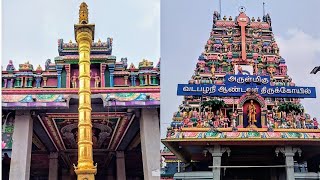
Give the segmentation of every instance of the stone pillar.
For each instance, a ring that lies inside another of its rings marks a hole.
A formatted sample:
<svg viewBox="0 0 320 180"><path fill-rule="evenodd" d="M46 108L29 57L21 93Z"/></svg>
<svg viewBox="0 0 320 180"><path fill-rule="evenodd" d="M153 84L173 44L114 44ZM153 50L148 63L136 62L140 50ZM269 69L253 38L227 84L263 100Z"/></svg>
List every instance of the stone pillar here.
<svg viewBox="0 0 320 180"><path fill-rule="evenodd" d="M4 87L2 88L6 88L7 87L7 83L8 79L4 79Z"/></svg>
<svg viewBox="0 0 320 180"><path fill-rule="evenodd" d="M261 113L261 124L262 128L267 128L266 119L266 112L267 114L266 110L263 110Z"/></svg>
<svg viewBox="0 0 320 180"><path fill-rule="evenodd" d="M275 152L278 157L279 152L280 152L285 156L286 172L286 180L294 180L294 157L295 153L298 153L300 157L302 152L300 148L294 148L291 146L286 146L284 147L280 147L276 148Z"/></svg>
<svg viewBox="0 0 320 180"><path fill-rule="evenodd" d="M55 153L51 152L49 156L49 175L48 180L58 180L58 154L56 151Z"/></svg>
<svg viewBox="0 0 320 180"><path fill-rule="evenodd" d="M62 70L57 70L58 75L57 80L58 80L57 83L57 88L61 88L61 84L62 78L61 76Z"/></svg>
<svg viewBox="0 0 320 180"><path fill-rule="evenodd" d="M10 88L14 88L14 78L12 78L9 82L11 83L9 84L8 85L7 87Z"/></svg>
<svg viewBox="0 0 320 180"><path fill-rule="evenodd" d="M242 109L238 109L238 113L239 117L238 115L239 121L238 129L239 128L243 128L244 127L243 124L243 113Z"/></svg>
<svg viewBox="0 0 320 180"><path fill-rule="evenodd" d="M151 109L142 109L141 111L140 124L140 136L141 140L142 156L143 163L144 179L153 180L158 180L160 177L160 150L159 152L160 146L160 134L159 123L160 123L157 109L153 109L149 108Z"/></svg>
<svg viewBox="0 0 320 180"><path fill-rule="evenodd" d="M131 82L131 86L134 86L134 79L133 81L134 78L132 74L132 72L130 78Z"/></svg>
<svg viewBox="0 0 320 180"><path fill-rule="evenodd" d="M211 148L207 148L207 150L204 150L210 152L212 156L212 161L213 165L212 169L213 175L213 180L220 180L221 168L221 158L223 153L226 152L227 152L229 157L231 150L227 147L222 147L219 145L215 145L215 146Z"/></svg>
<svg viewBox="0 0 320 180"><path fill-rule="evenodd" d="M145 85L149 85L148 76L149 75L144 75L144 83Z"/></svg>
<svg viewBox="0 0 320 180"><path fill-rule="evenodd" d="M136 86L136 76L134 76L133 79L133 83L134 85L132 86Z"/></svg>
<svg viewBox="0 0 320 180"><path fill-rule="evenodd" d="M124 76L124 85L127 86L128 84L128 76Z"/></svg>
<svg viewBox="0 0 320 180"><path fill-rule="evenodd" d="M33 124L33 120L31 117L30 111L16 111L15 115L15 119L13 137L12 155L11 159L10 172L10 180L29 180L30 176L31 153L32 147Z"/></svg>
<svg viewBox="0 0 320 180"><path fill-rule="evenodd" d="M151 79L151 74L149 74L148 77L148 85L151 85L152 84Z"/></svg>
<svg viewBox="0 0 320 180"><path fill-rule="evenodd" d="M117 175L117 179L120 180L126 180L125 162L125 156L123 151L116 151L116 159Z"/></svg>
<svg viewBox="0 0 320 180"><path fill-rule="evenodd" d="M46 87L47 85L47 77L43 77L44 84L43 87Z"/></svg>
<svg viewBox="0 0 320 180"><path fill-rule="evenodd" d="M140 86L141 86L145 85L143 83L143 78L141 74L139 77L140 82Z"/></svg>
<svg viewBox="0 0 320 180"><path fill-rule="evenodd" d="M24 77L24 86L21 87L28 87L28 77L26 77L28 76Z"/></svg>
<svg viewBox="0 0 320 180"><path fill-rule="evenodd" d="M70 64L66 64L65 66L66 74L66 88L70 88L71 76L70 68Z"/></svg>
<svg viewBox="0 0 320 180"><path fill-rule="evenodd" d="M101 87L105 87L105 71L107 64L103 63L101 63L101 65L100 69L101 67L100 71L102 72L100 72L101 76Z"/></svg>
<svg viewBox="0 0 320 180"><path fill-rule="evenodd" d="M292 180L296 179L294 177L294 158L293 160L294 153L290 154L287 153L286 156L286 167L287 165L286 170L286 174L287 180Z"/></svg>
<svg viewBox="0 0 320 180"><path fill-rule="evenodd" d="M109 75L110 79L110 87L114 87L114 65L112 66L113 65L108 65L109 69L110 77Z"/></svg>
<svg viewBox="0 0 320 180"><path fill-rule="evenodd" d="M62 76L61 76L63 65L56 65L57 73L58 77L56 78L58 79L57 86L59 88L61 88L62 80Z"/></svg>

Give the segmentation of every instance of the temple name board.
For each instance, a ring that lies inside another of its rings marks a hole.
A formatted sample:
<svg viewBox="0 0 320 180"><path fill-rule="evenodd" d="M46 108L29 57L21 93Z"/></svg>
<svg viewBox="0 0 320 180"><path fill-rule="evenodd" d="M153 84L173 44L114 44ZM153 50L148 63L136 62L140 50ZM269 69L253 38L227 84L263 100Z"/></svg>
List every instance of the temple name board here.
<svg viewBox="0 0 320 180"><path fill-rule="evenodd" d="M310 87L288 86L270 86L270 77L266 76L256 76L248 75L250 76L240 75L241 76L235 75L229 75L225 78L226 80L224 85L202 84L178 84L177 95L180 96L220 96L239 97L248 91L255 92L259 94L264 97L294 98L316 98L316 92L315 87Z"/></svg>
<svg viewBox="0 0 320 180"><path fill-rule="evenodd" d="M270 78L270 76L263 76L245 75L227 75L225 76L226 84L240 85L245 84L267 85L269 85L271 81Z"/></svg>

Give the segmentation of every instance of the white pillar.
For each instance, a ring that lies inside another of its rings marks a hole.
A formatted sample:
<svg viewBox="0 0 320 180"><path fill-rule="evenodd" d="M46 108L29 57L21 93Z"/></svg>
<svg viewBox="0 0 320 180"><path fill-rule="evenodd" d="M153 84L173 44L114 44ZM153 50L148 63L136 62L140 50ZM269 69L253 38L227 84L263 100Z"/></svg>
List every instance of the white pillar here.
<svg viewBox="0 0 320 180"><path fill-rule="evenodd" d="M276 148L275 153L276 151L277 157L280 151L285 157L286 169L286 180L294 180L294 157L295 153L298 153L300 157L302 152L300 148L294 148L291 146L287 146L283 147L280 147Z"/></svg>
<svg viewBox="0 0 320 180"><path fill-rule="evenodd" d="M16 111L15 113L15 117L13 137L12 155L11 160L10 171L10 175L9 179L12 180L29 180L30 176L30 169L32 144L33 126L33 121L31 117L30 111Z"/></svg>
<svg viewBox="0 0 320 180"><path fill-rule="evenodd" d="M220 180L221 168L217 167L213 167L213 171L212 169L213 175L213 180ZM221 166L221 156L212 156L213 160L213 166Z"/></svg>
<svg viewBox="0 0 320 180"><path fill-rule="evenodd" d="M295 179L294 176L294 158L293 160L294 153L286 153L285 158L286 158L285 162L286 160L286 176L287 178L285 179L289 180L293 180Z"/></svg>
<svg viewBox="0 0 320 180"><path fill-rule="evenodd" d="M207 152L208 151L211 153L213 161L212 163L213 163L212 171L213 175L213 180L220 180L221 174L221 158L224 152L227 152L229 157L231 152L230 148L226 147L222 147L219 145L215 145L215 146L211 148L207 148Z"/></svg>
<svg viewBox="0 0 320 180"><path fill-rule="evenodd" d="M125 162L125 156L123 151L116 151L116 159L117 175L117 179L120 180L126 180Z"/></svg>
<svg viewBox="0 0 320 180"><path fill-rule="evenodd" d="M158 114L157 109L142 109L141 111L140 124L140 133L141 141L142 155L143 163L144 179L153 180L158 180L160 177L160 134L159 123L160 123Z"/></svg>
<svg viewBox="0 0 320 180"><path fill-rule="evenodd" d="M49 158L49 175L48 179L51 180L58 180L58 154L57 152L53 153L54 152L50 153Z"/></svg>

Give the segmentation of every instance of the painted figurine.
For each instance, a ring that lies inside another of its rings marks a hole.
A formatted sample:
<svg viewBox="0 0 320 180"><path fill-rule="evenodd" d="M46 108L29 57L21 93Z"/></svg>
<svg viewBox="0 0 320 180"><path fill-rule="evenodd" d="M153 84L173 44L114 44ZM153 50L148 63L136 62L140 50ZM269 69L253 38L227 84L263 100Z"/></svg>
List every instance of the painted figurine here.
<svg viewBox="0 0 320 180"><path fill-rule="evenodd" d="M75 72L71 78L72 86L72 88L77 88L77 80L78 76L77 78L76 74Z"/></svg>
<svg viewBox="0 0 320 180"><path fill-rule="evenodd" d="M250 126L254 125L255 122L257 122L256 119L256 108L254 104L253 103L253 99L252 101L251 99L250 104L248 108L248 113L249 119L248 121Z"/></svg>
<svg viewBox="0 0 320 180"><path fill-rule="evenodd" d="M215 75L215 65L213 63L211 66L211 72L213 78Z"/></svg>
<svg viewBox="0 0 320 180"><path fill-rule="evenodd" d="M319 126L316 118L313 118L313 127L314 129L318 129L318 125Z"/></svg>
<svg viewBox="0 0 320 180"><path fill-rule="evenodd" d="M238 114L236 110L232 113L231 126L234 128L236 128L236 123L238 115Z"/></svg>
<svg viewBox="0 0 320 180"><path fill-rule="evenodd" d="M40 88L41 86L41 77L36 77L36 88Z"/></svg>
<svg viewBox="0 0 320 180"><path fill-rule="evenodd" d="M95 83L95 87L99 87L100 81L101 81L100 76L96 75L98 74L96 72L94 78Z"/></svg>

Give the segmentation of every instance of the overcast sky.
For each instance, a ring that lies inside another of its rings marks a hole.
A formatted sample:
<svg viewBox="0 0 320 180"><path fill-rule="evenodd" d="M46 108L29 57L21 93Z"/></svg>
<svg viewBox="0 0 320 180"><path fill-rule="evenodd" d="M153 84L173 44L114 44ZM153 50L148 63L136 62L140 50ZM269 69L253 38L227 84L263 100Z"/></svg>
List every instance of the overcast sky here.
<svg viewBox="0 0 320 180"><path fill-rule="evenodd" d="M212 14L215 10L219 10L218 0L161 0L161 11L160 7L160 0L119 0L115 1L95 0L86 0L89 7L89 21L96 24L95 38L104 41L109 37L113 37L113 53L119 61L121 57L127 57L130 64L134 61L135 65L144 58L157 62L160 56L160 46L161 50L161 119L162 138L164 137L166 128L171 121L172 115L178 108L182 98L176 96L176 88L178 83L187 83L193 73L197 59L202 51L207 40L212 26ZM57 39L62 38L67 42L74 39L73 25L78 21L78 10L82 1L76 0L71 1L59 0L52 1L44 0L8 0L2 2L2 64L4 69L9 60L13 60L16 67L21 63L28 61L36 66L40 64L43 68L46 59L58 56L57 47ZM320 74L314 75L309 74L313 67L320 64L319 58L320 52L320 26L317 14L320 2L316 0L302 1L296 1L284 0L280 1L272 0L264 0L266 12L271 13L273 31L279 44L281 56L286 59L290 75L298 86L316 86L320 92ZM262 17L262 0L251 1L237 0L222 1L222 16L237 16L239 6L246 6L246 14L250 17ZM320 119L319 104L319 98L315 99L304 100L304 105L308 113ZM160 29L161 31L161 47L160 44Z"/></svg>
<svg viewBox="0 0 320 180"><path fill-rule="evenodd" d="M19 64L28 61L36 66L39 64L44 67L45 60L49 58L53 60L58 55L57 40L62 37L66 43L70 40L74 41L74 24L78 22L79 5L84 1L77 0L7 0L2 2L2 21L3 25L2 30L2 44L3 50L2 59L3 69L11 58L17 68ZM95 23L95 41L101 40L106 41L108 36L113 38L113 55L117 56L117 61L123 57L127 57L129 63L133 62L136 65L144 58L154 61L156 65L160 57L160 0L119 0L115 1L97 0L86 0L89 11L89 23Z"/></svg>
<svg viewBox="0 0 320 180"><path fill-rule="evenodd" d="M219 11L218 0L161 0L161 100L161 122L162 138L165 137L166 128L170 125L173 113L178 110L178 107L181 103L182 97L176 97L176 92L177 84L187 83L194 71L198 57L204 49L204 46L209 37L212 26L212 15L215 10ZM316 99L303 100L305 109L310 113L312 117L316 116L320 120L319 106L320 76L320 72L316 75L311 75L310 72L316 65L320 65L320 35L319 31L320 27L318 13L320 4L319 0L299 1L283 0L279 1L273 0L258 0L254 1L234 0L222 0L222 17L225 15L234 17L239 14L238 8L245 5L246 13L249 17L262 17L263 12L262 3L266 2L265 8L267 13L271 15L273 31L280 48L280 55L285 58L288 66L288 72L297 86L316 86L318 91Z"/></svg>

